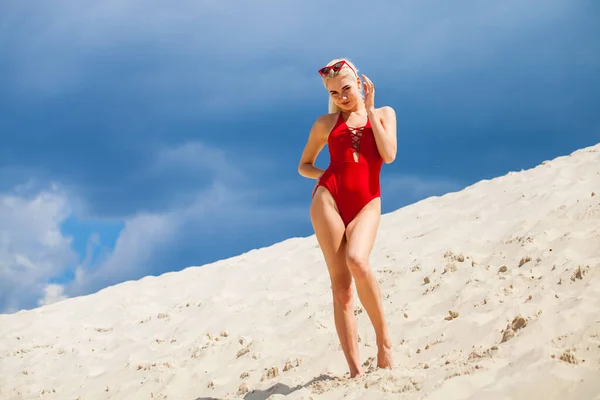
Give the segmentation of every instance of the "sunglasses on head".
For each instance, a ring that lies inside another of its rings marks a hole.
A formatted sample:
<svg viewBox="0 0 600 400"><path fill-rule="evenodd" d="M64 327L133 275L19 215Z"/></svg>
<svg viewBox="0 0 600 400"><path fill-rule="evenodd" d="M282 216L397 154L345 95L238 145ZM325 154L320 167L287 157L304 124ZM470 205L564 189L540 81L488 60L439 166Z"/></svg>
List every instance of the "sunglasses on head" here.
<svg viewBox="0 0 600 400"><path fill-rule="evenodd" d="M322 68L318 71L321 76L323 77L327 76L330 72L332 70L336 72L341 70L344 65L347 65L355 74L356 76L356 71L344 60L342 60L330 66L326 66Z"/></svg>

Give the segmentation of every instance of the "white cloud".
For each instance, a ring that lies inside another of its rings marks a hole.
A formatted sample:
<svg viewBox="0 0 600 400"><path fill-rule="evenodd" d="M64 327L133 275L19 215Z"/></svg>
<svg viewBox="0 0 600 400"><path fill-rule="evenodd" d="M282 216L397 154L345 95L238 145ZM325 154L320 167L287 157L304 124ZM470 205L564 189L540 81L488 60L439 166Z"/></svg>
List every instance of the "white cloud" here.
<svg viewBox="0 0 600 400"><path fill-rule="evenodd" d="M47 305L63 300L67 298L64 294L64 289L62 285L56 284L47 284L44 288L44 297L38 300L37 304L40 306Z"/></svg>
<svg viewBox="0 0 600 400"><path fill-rule="evenodd" d="M146 264L151 258L153 253L170 242L169 238L175 233L177 222L165 215L140 214L127 219L113 250L108 256L97 265L89 266L81 266L77 268L74 281L66 284L64 289L70 296L86 294L125 280L139 277L138 274L142 274Z"/></svg>
<svg viewBox="0 0 600 400"><path fill-rule="evenodd" d="M106 286L132 279L138 279L146 275L148 270L156 265L156 256L165 251L187 245L192 241L200 242L211 236L222 235L224 243L230 240L227 235L237 230L248 233L248 228L259 230L266 226L277 224L293 223L302 218L308 218L307 210L284 207L279 208L260 205L260 198L252 191L241 191L236 188L229 187L220 181L216 181L211 187L198 193L194 201L187 206L159 214L140 214L127 219L113 251L104 261L90 269L79 268L75 281L65 286L65 291L71 295L79 295L94 292ZM162 269L174 268L174 265L166 265Z"/></svg>
<svg viewBox="0 0 600 400"><path fill-rule="evenodd" d="M254 177L244 162L233 165L222 150L197 141L157 151L153 173L174 173L196 169L198 174L204 174L212 181L206 188L197 192L185 205L179 204L167 211L158 213L138 213L127 218L113 250L92 264L92 255L100 240L92 233L84 255L76 255L71 246L71 241L60 233L60 225L70 216L87 208L58 188L33 194L37 187L17 190L16 194L0 196L0 307L0 311L6 312L48 304L70 297L92 293L107 286L148 275L149 270L157 270L157 260L165 253L220 234L225 242L229 233L235 231L261 230L266 227L297 222L308 217L307 210L284 206L263 205L265 194L250 183ZM59 284L50 282L68 269L75 269L74 280ZM268 161L262 160L257 169L269 169ZM171 270L176 265L161 265L158 270Z"/></svg>
<svg viewBox="0 0 600 400"><path fill-rule="evenodd" d="M21 308L34 306L37 300L46 296L48 301L60 294L53 291L54 287L46 287L48 280L64 271L71 264L76 263L77 256L72 249L70 238L63 236L60 230L60 225L70 214L70 207L65 193L54 187L33 195L29 194L27 188L20 187L11 193L0 194L0 312L10 312Z"/></svg>

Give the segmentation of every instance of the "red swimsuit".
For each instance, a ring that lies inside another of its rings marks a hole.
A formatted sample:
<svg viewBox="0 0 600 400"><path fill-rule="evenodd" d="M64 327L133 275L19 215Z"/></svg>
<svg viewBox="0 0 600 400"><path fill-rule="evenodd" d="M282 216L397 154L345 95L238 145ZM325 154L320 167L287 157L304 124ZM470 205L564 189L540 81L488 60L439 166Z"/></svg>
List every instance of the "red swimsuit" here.
<svg viewBox="0 0 600 400"><path fill-rule="evenodd" d="M355 128L349 127L343 119L340 112L338 120L330 133L327 141L330 155L330 165L323 174L313 192L313 197L318 186L323 186L330 192L335 201L345 226L349 224L367 203L380 196L380 172L382 165L382 159L378 151L370 122L368 118L365 127ZM354 158L354 152L358 153L358 162Z"/></svg>

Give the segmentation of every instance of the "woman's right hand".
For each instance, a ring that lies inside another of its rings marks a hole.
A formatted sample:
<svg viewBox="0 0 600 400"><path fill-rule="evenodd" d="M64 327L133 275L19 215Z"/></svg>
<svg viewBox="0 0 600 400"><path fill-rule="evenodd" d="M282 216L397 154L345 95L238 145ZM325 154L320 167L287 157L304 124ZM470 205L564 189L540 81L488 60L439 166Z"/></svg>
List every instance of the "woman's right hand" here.
<svg viewBox="0 0 600 400"><path fill-rule="evenodd" d="M316 185L318 185L320 181L321 178L325 172L324 170L319 176L319 177L316 178Z"/></svg>
<svg viewBox="0 0 600 400"><path fill-rule="evenodd" d="M322 173L317 179L316 177L316 182L312 192L312 196L314 197L314 195L318 187L320 180L321 176L322 178Z"/></svg>

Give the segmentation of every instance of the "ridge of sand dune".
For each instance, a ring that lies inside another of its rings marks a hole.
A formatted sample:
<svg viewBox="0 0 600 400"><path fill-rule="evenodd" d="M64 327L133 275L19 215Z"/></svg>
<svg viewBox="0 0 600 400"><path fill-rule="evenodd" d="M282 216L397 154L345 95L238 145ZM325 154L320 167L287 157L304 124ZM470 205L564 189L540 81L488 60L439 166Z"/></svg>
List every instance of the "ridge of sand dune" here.
<svg viewBox="0 0 600 400"><path fill-rule="evenodd" d="M358 300L355 304L359 327L361 357L369 373L357 379L349 380L333 322L329 280L315 237L292 239L205 266L119 284L88 296L70 299L38 309L0 316L0 399L9 399L298 399L600 399L600 219L600 145L595 145L524 171L477 183L461 191L427 199L383 216L371 262L380 280L394 348L395 370L376 370L374 333Z"/></svg>

